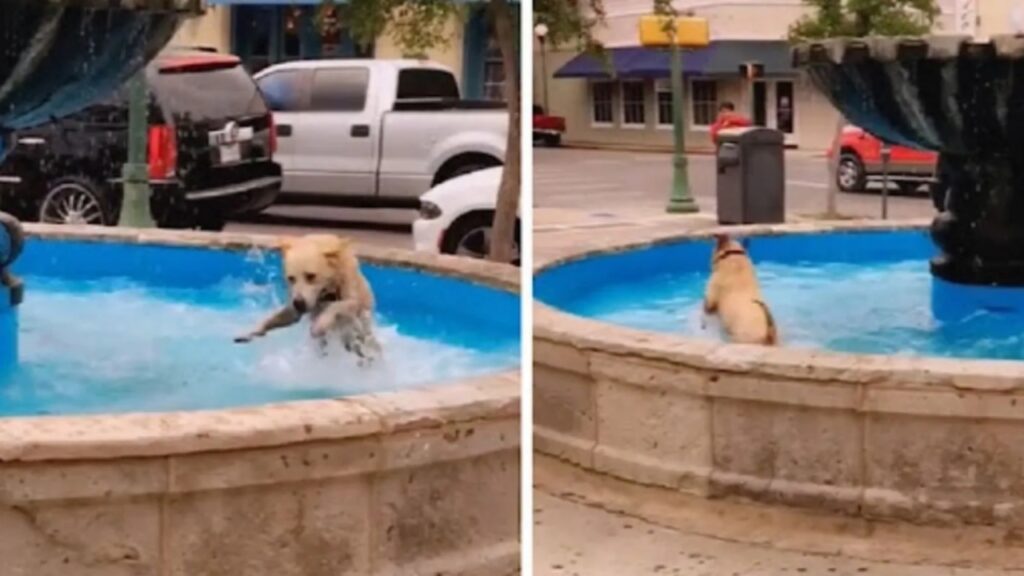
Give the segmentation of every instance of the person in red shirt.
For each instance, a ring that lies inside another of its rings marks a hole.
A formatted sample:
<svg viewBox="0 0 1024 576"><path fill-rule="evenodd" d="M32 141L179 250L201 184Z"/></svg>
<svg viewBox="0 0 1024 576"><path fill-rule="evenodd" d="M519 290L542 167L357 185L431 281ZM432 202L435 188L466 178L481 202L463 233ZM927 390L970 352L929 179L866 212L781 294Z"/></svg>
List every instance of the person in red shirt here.
<svg viewBox="0 0 1024 576"><path fill-rule="evenodd" d="M742 127L748 127L753 124L749 119L735 111L735 107L732 102L726 101L719 106L718 115L715 122L710 129L710 133L713 144L717 144L717 138L718 134L722 129Z"/></svg>

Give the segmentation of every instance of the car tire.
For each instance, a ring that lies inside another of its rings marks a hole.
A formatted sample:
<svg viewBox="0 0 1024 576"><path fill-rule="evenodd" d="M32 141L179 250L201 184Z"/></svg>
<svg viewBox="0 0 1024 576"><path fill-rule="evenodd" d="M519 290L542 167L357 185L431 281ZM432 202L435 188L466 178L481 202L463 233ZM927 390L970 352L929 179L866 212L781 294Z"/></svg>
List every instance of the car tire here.
<svg viewBox="0 0 1024 576"><path fill-rule="evenodd" d="M39 222L53 224L85 224L107 226L116 225L116 212L113 207L107 189L93 179L82 176L74 176L58 179L48 184L46 192L40 200L35 216Z"/></svg>
<svg viewBox="0 0 1024 576"><path fill-rule="evenodd" d="M862 192L866 190L867 180L866 170L862 161L855 153L845 152L840 157L838 169L836 174L837 184L840 190L844 192Z"/></svg>
<svg viewBox="0 0 1024 576"><path fill-rule="evenodd" d="M476 258L487 258L490 247L490 234L493 226L494 212L473 212L457 219L445 232L441 242L441 252L445 254L458 255ZM520 254L521 243L518 219L515 237L516 254ZM521 258L518 256L513 260L513 264L517 265Z"/></svg>
<svg viewBox="0 0 1024 576"><path fill-rule="evenodd" d="M901 182L897 184L901 195L910 196L916 196L921 186L921 182Z"/></svg>
<svg viewBox="0 0 1024 576"><path fill-rule="evenodd" d="M561 143L561 134L554 134L552 135L546 135L544 139L546 146L551 147L560 147Z"/></svg>

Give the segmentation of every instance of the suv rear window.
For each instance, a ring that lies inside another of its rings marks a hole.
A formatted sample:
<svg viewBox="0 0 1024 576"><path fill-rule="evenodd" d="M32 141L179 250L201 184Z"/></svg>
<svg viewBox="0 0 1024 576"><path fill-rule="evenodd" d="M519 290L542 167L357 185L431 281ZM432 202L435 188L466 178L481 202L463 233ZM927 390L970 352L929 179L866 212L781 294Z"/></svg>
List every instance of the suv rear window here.
<svg viewBox="0 0 1024 576"><path fill-rule="evenodd" d="M256 84L240 64L225 68L167 71L149 75L149 80L152 88L164 108L176 116L188 116L197 121L245 117L266 114L268 109Z"/></svg>
<svg viewBox="0 0 1024 576"><path fill-rule="evenodd" d="M453 75L445 70L416 69L406 69L399 72L397 100L443 99L459 99L459 91Z"/></svg>

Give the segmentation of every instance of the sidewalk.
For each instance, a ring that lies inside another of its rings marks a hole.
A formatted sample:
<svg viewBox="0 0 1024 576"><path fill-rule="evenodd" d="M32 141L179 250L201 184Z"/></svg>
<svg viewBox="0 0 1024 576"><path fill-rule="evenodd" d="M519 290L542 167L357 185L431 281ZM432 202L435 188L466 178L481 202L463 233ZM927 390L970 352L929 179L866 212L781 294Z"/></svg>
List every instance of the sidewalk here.
<svg viewBox="0 0 1024 576"><path fill-rule="evenodd" d="M649 575L710 576L973 576L1024 575L1024 552L1018 532L978 526L958 530L872 521L795 508L769 506L737 500L709 500L662 489L643 487L584 471L549 457L537 456L534 471L534 567L536 576L632 576Z"/></svg>
<svg viewBox="0 0 1024 576"><path fill-rule="evenodd" d="M779 576L783 575L836 576L1004 576L1015 572L965 569L928 565L888 564L841 557L776 550L769 547L723 540L691 534L603 510L540 491L535 491L535 539L534 572L537 576L635 576L648 575L681 576Z"/></svg>

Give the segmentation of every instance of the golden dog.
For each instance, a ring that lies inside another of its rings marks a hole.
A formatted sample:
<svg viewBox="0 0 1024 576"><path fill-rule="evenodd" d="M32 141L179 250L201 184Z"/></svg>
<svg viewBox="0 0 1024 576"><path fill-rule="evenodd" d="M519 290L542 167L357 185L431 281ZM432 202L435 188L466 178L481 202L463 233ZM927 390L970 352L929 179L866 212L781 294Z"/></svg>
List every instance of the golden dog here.
<svg viewBox="0 0 1024 576"><path fill-rule="evenodd" d="M716 244L711 261L712 273L706 288L704 303L704 313L718 315L727 334L731 341L739 343L774 345L778 343L777 329L772 314L763 300L753 264L742 245L725 234L719 234L715 236Z"/></svg>
<svg viewBox="0 0 1024 576"><path fill-rule="evenodd" d="M332 331L338 333L346 350L359 356L361 364L373 360L381 351L373 332L373 319L374 297L368 282L360 270L359 261L349 240L332 235L316 234L296 239L283 239L281 245L285 275L289 286L290 302L249 333L236 338L235 342L248 342L255 338L263 336L271 330L293 325L309 312L312 321L310 334L319 340L322 347L326 346L327 335Z"/></svg>

